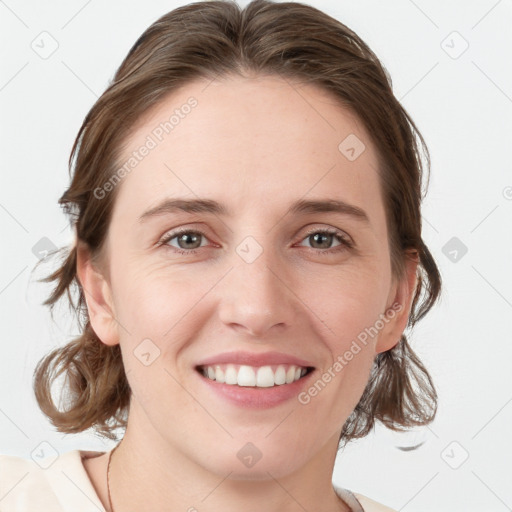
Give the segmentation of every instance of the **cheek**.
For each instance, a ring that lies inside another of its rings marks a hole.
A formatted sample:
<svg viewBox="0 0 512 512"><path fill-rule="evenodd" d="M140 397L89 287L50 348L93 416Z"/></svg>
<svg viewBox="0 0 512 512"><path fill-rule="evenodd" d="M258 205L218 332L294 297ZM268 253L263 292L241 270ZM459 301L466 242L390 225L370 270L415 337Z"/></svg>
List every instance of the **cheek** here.
<svg viewBox="0 0 512 512"><path fill-rule="evenodd" d="M330 282L330 293L322 293L318 290L310 295L308 304L318 317L315 321L318 326L318 344L323 346L329 355L322 367L318 368L318 376L299 398L299 402L308 408L310 416L325 418L325 423L333 427L333 433L340 426L340 421L346 419L357 404L367 384L375 355L375 346L380 331L372 330L384 312L386 296L383 289L379 289L378 280L362 273L349 276L345 274Z"/></svg>
<svg viewBox="0 0 512 512"><path fill-rule="evenodd" d="M381 320L385 314L386 303L389 289L383 282L382 274L375 268L361 266L356 268L346 268L325 280L313 280L318 286L308 286L309 294L308 306L318 315L317 324L321 325L321 339L331 357L319 371L320 382L304 398L305 402L321 391L323 405L328 404L334 419L348 414L357 403L367 383L375 355L375 345L385 323ZM316 406L321 407L320 400Z"/></svg>
<svg viewBox="0 0 512 512"><path fill-rule="evenodd" d="M198 324L197 311L201 297L212 287L207 278L202 282L192 283L187 272L170 272L163 269L138 269L120 276L116 292L121 298L116 312L119 325L123 362L130 387L140 405L145 408L160 404L164 390L167 395L173 397L173 405L179 409L186 410L191 407L189 397L177 383L175 379L182 380L182 373L169 362L175 360L187 345L190 334L195 328L191 323Z"/></svg>
<svg viewBox="0 0 512 512"><path fill-rule="evenodd" d="M338 341L340 350L350 340L355 338L367 328L373 325L385 311L389 290L390 278L385 280L386 269L368 265L349 265L345 267L336 269L328 274L310 276L303 284L302 296L308 297L307 303L322 321L330 334Z"/></svg>
<svg viewBox="0 0 512 512"><path fill-rule="evenodd" d="M243 278L243 271L235 278L222 279L231 265L218 265L208 261L185 264L170 263L166 258L156 258L147 263L136 255L119 259L112 267L112 283L115 299L116 319L122 327L120 331L121 338L130 333L134 344L145 338L155 338L155 342L168 340L170 330L174 330L173 337L185 327L198 322L201 315L211 314L225 301L230 301L236 294L239 278ZM264 292L269 300L288 304L319 328L325 326L325 333L320 337L332 337L343 342L339 349L343 350L343 344L374 323L379 314L383 312L389 291L389 283L385 276L390 273L382 254L373 254L351 257L344 261L326 259L324 265L317 261L282 261L272 269L281 279L274 280L273 289ZM290 325L291 331L298 326Z"/></svg>
<svg viewBox="0 0 512 512"><path fill-rule="evenodd" d="M124 271L119 270L116 276L112 277L115 293L119 298L116 302L116 312L117 320L125 326L127 331L135 335L149 337L154 336L160 339L180 318L184 318L194 305L207 290L210 281L206 275L203 280L192 277L203 272L192 273L188 270L167 269L160 266L134 266Z"/></svg>
<svg viewBox="0 0 512 512"><path fill-rule="evenodd" d="M116 299L116 319L125 328L120 330L123 338L130 332L133 344L147 337L163 341L169 338L170 329L175 336L186 326L199 322L200 317L206 314L212 315L224 300L230 300L233 290L229 289L229 280L219 283L227 268L198 264L171 268L166 261L147 266L118 265L112 279ZM341 265L310 265L298 267L274 268L274 272L280 272L284 283L275 281L274 297L277 301L288 296L292 302L286 301L303 314L314 324L326 328L321 337L334 338L333 344L343 350L346 343L375 322L384 309L389 290L382 276L387 270L378 266L376 261L355 260Z"/></svg>
<svg viewBox="0 0 512 512"><path fill-rule="evenodd" d="M174 366L176 360L185 361L188 347L198 336L211 319L218 305L208 300L208 294L219 280L219 271L198 271L157 268L153 267L124 274L117 292L122 298L116 311L119 328L120 340L127 377L133 390L138 392L138 398L144 402L151 402L155 389L172 387L174 396L181 397L180 391L172 377L182 379L188 370L188 366Z"/></svg>

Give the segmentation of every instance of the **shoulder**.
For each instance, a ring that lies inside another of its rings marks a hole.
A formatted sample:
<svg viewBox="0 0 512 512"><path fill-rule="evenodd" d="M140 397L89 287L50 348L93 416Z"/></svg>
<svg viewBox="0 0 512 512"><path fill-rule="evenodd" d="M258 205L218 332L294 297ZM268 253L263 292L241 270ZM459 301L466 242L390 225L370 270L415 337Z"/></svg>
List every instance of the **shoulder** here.
<svg viewBox="0 0 512 512"><path fill-rule="evenodd" d="M33 460L17 456L0 454L0 488L1 508L2 512L28 512L34 510L49 510L57 512L68 512L76 510L77 504L82 512L104 512L104 508L95 491L82 463L82 456L96 452L73 450L62 454L55 452L50 456L44 456L44 452L35 453Z"/></svg>
<svg viewBox="0 0 512 512"><path fill-rule="evenodd" d="M365 512L396 512L396 510L386 506L371 499L363 495L353 492L354 496L355 496L362 506Z"/></svg>

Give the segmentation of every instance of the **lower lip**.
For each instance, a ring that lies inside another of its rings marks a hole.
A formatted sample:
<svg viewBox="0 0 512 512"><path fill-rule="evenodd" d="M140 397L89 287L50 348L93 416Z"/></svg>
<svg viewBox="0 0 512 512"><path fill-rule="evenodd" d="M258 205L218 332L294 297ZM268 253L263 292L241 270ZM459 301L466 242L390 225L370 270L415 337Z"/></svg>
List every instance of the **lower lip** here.
<svg viewBox="0 0 512 512"><path fill-rule="evenodd" d="M270 408L297 397L301 390L308 385L311 377L316 371L313 370L293 383L273 386L265 388L244 386L230 385L212 380L195 371L199 377L211 390L230 402L240 407L251 408Z"/></svg>

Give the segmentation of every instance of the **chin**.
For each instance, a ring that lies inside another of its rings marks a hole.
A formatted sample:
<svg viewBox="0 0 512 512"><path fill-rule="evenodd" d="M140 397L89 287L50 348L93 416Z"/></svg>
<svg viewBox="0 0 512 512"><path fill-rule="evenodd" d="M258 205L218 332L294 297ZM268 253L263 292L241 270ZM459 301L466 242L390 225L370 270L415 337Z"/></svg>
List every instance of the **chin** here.
<svg viewBox="0 0 512 512"><path fill-rule="evenodd" d="M244 443L239 447L240 442L232 441L233 450L227 450L222 453L213 454L205 466L210 471L225 477L228 473L231 480L260 481L268 480L273 477L279 479L293 473L308 462L304 451L299 452L295 449L285 450L283 446L278 447L267 442L265 446L260 442L261 449L257 448L258 442L252 443Z"/></svg>
<svg viewBox="0 0 512 512"><path fill-rule="evenodd" d="M266 481L271 480L274 478L278 480L288 476L298 470L300 466L298 463L295 468L293 464L284 466L279 460L273 462L265 463L261 460L251 468L243 468L241 464L240 465L226 464L221 467L212 468L212 471L224 477L229 474L229 479L239 481Z"/></svg>

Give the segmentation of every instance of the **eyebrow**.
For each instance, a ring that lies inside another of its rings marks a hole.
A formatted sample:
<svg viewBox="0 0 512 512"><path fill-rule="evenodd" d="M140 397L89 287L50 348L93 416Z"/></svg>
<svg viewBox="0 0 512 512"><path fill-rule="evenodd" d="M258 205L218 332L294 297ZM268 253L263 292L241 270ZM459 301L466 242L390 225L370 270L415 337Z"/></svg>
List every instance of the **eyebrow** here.
<svg viewBox="0 0 512 512"><path fill-rule="evenodd" d="M139 222L142 223L151 218L168 214L180 211L191 213L206 213L226 216L230 214L224 205L216 201L208 199L188 199L175 198L171 199L166 199L154 207L144 212L139 218ZM369 223L369 217L363 209L340 200L330 199L322 200L299 200L291 204L286 214L304 215L314 213L326 213L333 212L353 217L354 219Z"/></svg>

